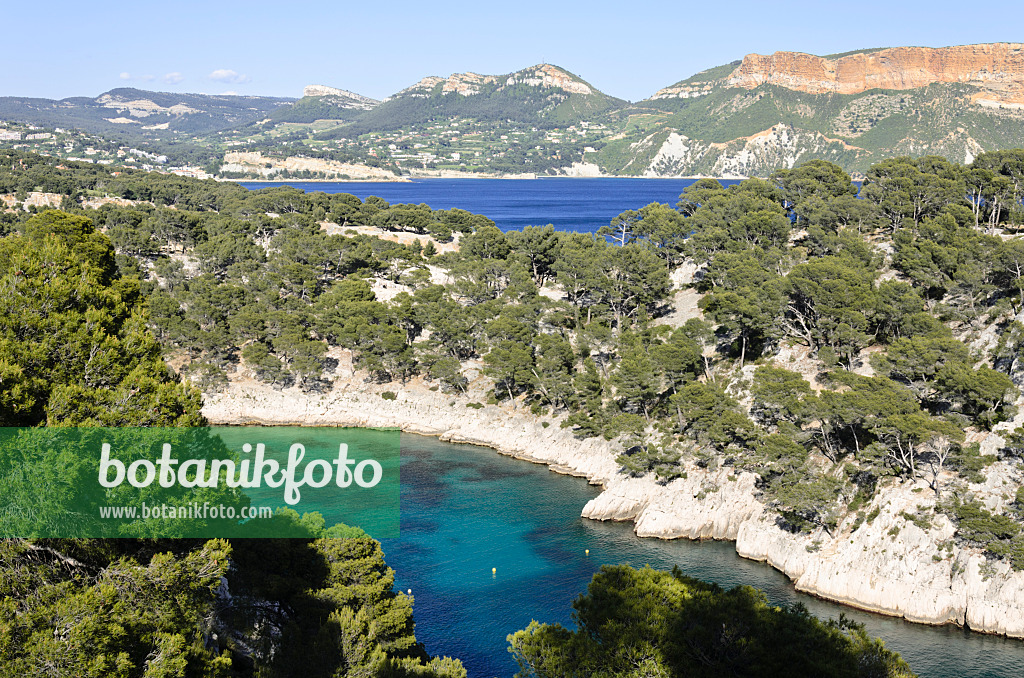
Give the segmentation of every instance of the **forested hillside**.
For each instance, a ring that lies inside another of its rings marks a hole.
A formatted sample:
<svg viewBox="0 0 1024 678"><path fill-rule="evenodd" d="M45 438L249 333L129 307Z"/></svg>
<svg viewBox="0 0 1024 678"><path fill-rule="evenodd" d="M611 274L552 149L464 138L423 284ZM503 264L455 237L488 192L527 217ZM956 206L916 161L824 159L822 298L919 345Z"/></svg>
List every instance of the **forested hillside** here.
<svg viewBox="0 0 1024 678"><path fill-rule="evenodd" d="M103 192L141 202L129 207L107 205L89 215L114 243L120 266L140 274L154 334L186 361L183 369L205 388L218 388L241 363L271 384L329 388L323 376L329 347L347 347L371 379L404 381L419 375L459 392L465 361L481 360L494 385L492 398L558 416L582 435L622 437L625 469L672 478L680 459L691 457L760 472L766 497L793 526L835 525L843 514L870 498L879 483L927 475L951 514L971 519L975 507L963 486L991 459L978 457L970 437L1014 416L1023 281L1021 240L1015 236L1024 186L1022 152L987 154L965 168L935 157L886 161L872 168L859 197L847 174L823 161L725 189L710 179L687 188L677 207L655 204L619 215L606 230L611 238L555 232L549 226L502 234L488 219L463 212L277 188L250 193L237 186L131 173L115 177L97 167L56 170L45 158L8 158L0 190L36 189L66 193L69 209L83 192ZM685 262L698 270L688 285L699 293L703 316L672 323L671 272ZM996 552L1024 564L1012 501L1005 531L969 531ZM412 246L343 231L347 224L423 234ZM386 302L375 299L374 281L387 281L401 291ZM438 254L435 245L459 235L457 251ZM943 487L944 469L959 469L960 479ZM341 230L329 236L321 223L335 223Z"/></svg>
<svg viewBox="0 0 1024 678"><path fill-rule="evenodd" d="M173 417L197 417L197 395L160 366L152 337L161 343L164 357L204 391L214 392L246 373L274 388L329 390L339 352L350 352L361 377L396 391L412 380L459 398L482 372L493 405L521 409L583 437L600 436L617 442L621 473L670 481L693 467L757 473L757 493L785 531L850 534L876 519L872 498L897 484L923 482L930 496L906 521L923 529L943 515L956 525L955 539L935 545L937 562L961 548L983 549L991 560L1024 569L1024 492L1019 488L1024 429L1005 431L995 454L981 454L978 442L1016 416L1024 303L1024 247L1018 231L1024 194L1024 151L983 154L966 168L937 157L895 159L873 166L861 190L837 166L819 161L726 188L711 179L696 182L672 205L654 204L619 215L599 236L556 232L549 226L504 233L479 214L278 188L249 192L236 185L126 172L8 152L0 160L0 193L54 192L64 195L64 214L5 211L5 263L5 286L50 270L30 258L59 256L92 272L105 292L93 303L110 316L104 332L142 353L122 370L147 369L150 391L180 395ZM25 357L24 331L48 332L27 322L8 325L0 347L5 385L2 415L5 423L85 422L89 411L68 411L66 387L53 354ZM42 552L17 542L7 544L12 562L39 557L56 569L67 555L87 565L30 586L49 586L72 575L84 586L128 556L147 568L161 547L74 545ZM423 660L407 641L380 641L383 651L410 662ZM81 210L80 199L107 195L124 199L95 210ZM97 386L96 402L116 397L119 380ZM331 545L314 541L310 547L319 559ZM54 253L52 230L69 239ZM407 606L406 598L387 594L388 604ZM210 605L214 584L195 600ZM1003 494L982 493L997 478ZM181 559L201 557L176 545ZM233 543L194 548L242 548Z"/></svg>
<svg viewBox="0 0 1024 678"><path fill-rule="evenodd" d="M872 167L860 195L844 171L820 161L727 188L710 179L688 187L677 206L655 204L619 215L600 238L539 227L504 234L485 218L464 212L276 188L249 193L238 186L83 167L58 170L43 158L8 156L0 179L0 192L33 189L66 193L71 211L78 195L100 192L140 201L130 207L108 205L88 215L116 247L118 265L140 276L152 331L202 389L221 388L240 366L272 385L327 389L332 346L351 350L368 379L383 382L423 378L457 394L466 387L465 366L476 360L493 383L492 400L550 416L582 435L621 440L624 471L672 479L687 459L758 472L765 499L793 529L834 528L888 482L927 477L943 511L960 524L960 538L1024 567L1020 496L994 512L973 500L970 485L996 457L978 455L977 437L1015 414L1024 287L1024 247L1016 233L1024 184L1024 152L987 153L965 168L936 157L891 160ZM692 274L684 283L699 295L699 309L674 309L671 276L685 262ZM420 235L410 246L344 230L351 224ZM1010 463L1019 458L1017 436L1000 452ZM458 250L438 253L436 245L455 237ZM393 290L386 301L375 298L381 282Z"/></svg>
<svg viewBox="0 0 1024 678"><path fill-rule="evenodd" d="M284 107L288 107L294 100L276 97L268 97L155 92L130 88L116 88L95 97L72 97L60 101L9 96L0 97L0 119L26 122L49 127L72 127L95 133L123 136L137 143L145 139L166 141L187 139L192 136L243 125L263 118Z"/></svg>
<svg viewBox="0 0 1024 678"><path fill-rule="evenodd" d="M0 539L0 671L3 675L60 676L326 676L345 675L466 676L459 661L429 658L413 636L412 599L393 590L394 573L386 567L379 544L364 535L348 539L182 540L160 539ZM18 231L0 239L0 426L195 426L203 424L200 390L172 375L161 358L161 346L147 327L147 304L134 271L87 217L50 211L18 223ZM5 500L23 493L25 483L44 485L55 495L84 489L61 486L59 468L42 468L26 458L18 469L5 454L0 460L0 485Z"/></svg>

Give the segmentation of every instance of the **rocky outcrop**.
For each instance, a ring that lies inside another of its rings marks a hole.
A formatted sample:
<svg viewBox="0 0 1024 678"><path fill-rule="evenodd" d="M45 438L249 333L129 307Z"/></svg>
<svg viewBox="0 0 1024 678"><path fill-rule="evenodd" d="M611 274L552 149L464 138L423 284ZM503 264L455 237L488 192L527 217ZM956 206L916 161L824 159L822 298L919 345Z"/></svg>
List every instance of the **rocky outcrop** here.
<svg viewBox="0 0 1024 678"><path fill-rule="evenodd" d="M505 82L506 86L511 86L518 83L534 86L559 88L571 93L583 94L588 95L594 93L593 89L585 83L561 68L548 64L541 64L510 75Z"/></svg>
<svg viewBox="0 0 1024 678"><path fill-rule="evenodd" d="M714 83L696 83L692 84L675 85L660 89L655 94L650 97L651 100L670 99L685 99L696 98L711 94L714 88Z"/></svg>
<svg viewBox="0 0 1024 678"><path fill-rule="evenodd" d="M582 161L584 162L574 162L568 167L561 169L565 176L574 177L596 177L607 176L602 171L599 165Z"/></svg>
<svg viewBox="0 0 1024 678"><path fill-rule="evenodd" d="M908 90L936 83L966 83L982 88L985 94L978 99L994 103L1017 104L1024 103L1024 45L1017 43L994 43L938 48L916 47L899 47L849 55L834 59L794 52L777 52L771 55L748 54L726 81L729 85L749 89L768 83L803 92L853 94L873 89Z"/></svg>
<svg viewBox="0 0 1024 678"><path fill-rule="evenodd" d="M455 93L466 96L478 93L480 85L497 82L497 78L490 76L484 76L470 72L460 74L454 74L445 81L442 87L442 94Z"/></svg>
<svg viewBox="0 0 1024 678"><path fill-rule="evenodd" d="M385 169L330 160L290 156L284 159L265 157L259 152L227 152L225 156L222 171L258 174L268 179L283 171L296 172L301 171L318 172L335 179L344 178L356 180L391 181L408 181L408 178L400 177Z"/></svg>
<svg viewBox="0 0 1024 678"><path fill-rule="evenodd" d="M344 107L361 110L369 110L377 106L380 102L374 99L355 93L349 91L322 85L308 85L303 90L303 97L314 97L329 96L342 99L341 105Z"/></svg>
<svg viewBox="0 0 1024 678"><path fill-rule="evenodd" d="M154 203L150 201L138 200L134 200L118 197L103 196L105 197L86 197L82 199L81 204L83 208L92 209L99 209L105 205L113 205L121 207L132 207L140 205L155 207Z"/></svg>
<svg viewBox="0 0 1024 678"><path fill-rule="evenodd" d="M384 400L380 394L384 389L372 389L361 383L350 382L325 394L306 394L296 389L276 390L253 382L233 383L224 393L206 395L203 413L212 423L225 424L384 427L398 426L405 432L440 436L442 440L488 446L506 454L548 465L558 471L589 478L593 484L609 483L618 471L613 444L603 440L578 440L554 423L544 422L524 411L509 412L492 405L477 409L465 406L467 401L421 388L399 390L396 400Z"/></svg>
<svg viewBox="0 0 1024 678"><path fill-rule="evenodd" d="M798 590L852 606L930 624L958 623L980 631L1024 637L1024 572L1013 572L1005 561L988 561L978 549L958 547L952 539L954 528L945 516L933 513L934 495L923 482L885 487L863 511L860 525L852 514L831 535L822 529L807 535L781 529L774 514L757 499L755 475L726 468L710 471L690 464L684 476L664 485L648 477L633 478L618 474L617 446L601 439L578 440L555 420L546 422L525 412L491 406L468 408L464 400L426 389L421 383L400 389L395 400L384 400L380 394L384 387L372 387L355 380L350 368L331 392L308 395L294 389L278 391L254 382L236 381L224 393L207 396L203 412L211 422L222 424L396 426L408 432L439 436L443 440L488 446L506 454L548 465L554 471L585 477L605 490L583 508L582 516L598 520L635 521L635 532L642 537L734 540L740 556L766 562L790 576ZM1005 494L1004 480L1012 471L996 468L989 481L992 498Z"/></svg>
<svg viewBox="0 0 1024 678"><path fill-rule="evenodd" d="M792 533L779 527L774 516L755 497L753 474L721 470L709 472L691 466L685 477L662 486L645 478L616 477L600 496L585 505L583 516L600 520L634 520L639 537L735 540L738 555L768 563L791 578L797 590L851 606L927 624L958 623L976 630L1024 638L1024 572L1013 572L1005 562L991 561L975 549L959 548L952 543L954 527L944 515L932 515L920 525L906 518L924 513L934 505L934 496L923 482L885 488L864 511L877 516L853 530L855 517L850 515L833 536L821 530L811 534Z"/></svg>
<svg viewBox="0 0 1024 678"><path fill-rule="evenodd" d="M669 133L643 173L644 177L691 176L696 174L725 178L741 178L766 174L776 168L791 168L800 160L807 157L837 158L849 152L857 153L863 150L840 139L829 138L817 132L801 130L785 124L780 124L756 134L736 139L726 143L717 143L691 139L674 131Z"/></svg>
<svg viewBox="0 0 1024 678"><path fill-rule="evenodd" d="M388 98L391 99L405 96L424 97L429 96L433 89L441 84L441 94L449 94L453 93L465 96L479 94L483 85L499 85L499 89L520 84L524 84L537 87L550 87L559 88L567 92L587 95L595 93L591 87L578 78L558 67L548 64L541 64L507 75L499 76L478 74L471 72L453 74L445 78L430 76L424 78L414 85Z"/></svg>
<svg viewBox="0 0 1024 678"><path fill-rule="evenodd" d="M342 225L327 221L321 221L320 226L322 231L329 235L349 235L353 233L378 238L408 246L415 246L417 242L422 247L432 242L437 252L457 252L462 233L454 233L452 239L446 242L439 241L428 234L419 233L408 231L397 231L387 230L373 226L349 224Z"/></svg>
<svg viewBox="0 0 1024 678"><path fill-rule="evenodd" d="M479 93L481 85L498 83L497 76L485 76L470 72L456 73L444 78L436 76L429 76L422 79L414 85L401 91L388 99L404 96L417 96L426 97L437 85L442 85L442 94L456 93L465 96L469 96Z"/></svg>
<svg viewBox="0 0 1024 678"><path fill-rule="evenodd" d="M120 112L127 111L134 117L147 117L153 114L167 114L177 116L203 112L181 103L166 107L160 105L151 100L142 98L132 99L108 93L99 97L95 100L97 104Z"/></svg>
<svg viewBox="0 0 1024 678"><path fill-rule="evenodd" d="M13 211L14 208L20 201L22 209L27 211L30 207L34 207L42 209L55 208L59 208L62 202L64 196L60 194L33 191L28 193L27 197L22 201L18 200L16 194L8 194L0 195L0 204L4 207L5 211Z"/></svg>

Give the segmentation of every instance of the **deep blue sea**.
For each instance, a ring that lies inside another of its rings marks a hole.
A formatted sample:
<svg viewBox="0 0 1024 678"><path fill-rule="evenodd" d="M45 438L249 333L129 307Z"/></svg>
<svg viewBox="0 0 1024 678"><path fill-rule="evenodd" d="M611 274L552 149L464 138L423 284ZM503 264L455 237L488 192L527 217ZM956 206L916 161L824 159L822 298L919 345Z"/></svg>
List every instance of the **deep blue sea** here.
<svg viewBox="0 0 1024 678"><path fill-rule="evenodd" d="M458 208L490 217L503 230L519 230L526 226L553 224L557 230L591 232L609 223L616 216L627 209L637 209L653 202L666 203L674 207L685 187L695 182L691 179L558 178L530 180L490 179L422 179L409 182L241 182L246 188L257 189L278 185L289 185L309 192L350 193L364 200L370 196L378 196L391 203L425 203L435 209ZM723 184L737 184L736 180L723 180Z"/></svg>
<svg viewBox="0 0 1024 678"><path fill-rule="evenodd" d="M797 593L787 578L767 565L738 557L732 542L640 539L633 534L631 524L598 522L580 518L581 507L599 491L582 479L555 474L543 466L502 456L487 448L443 443L433 438L402 434L402 510L400 538L382 540L387 564L396 571L396 588L413 592L416 635L430 653L461 658L471 678L510 677L516 671L505 636L526 626L533 620L572 627L571 601L583 592L600 565L624 563L668 569L677 564L685 574L728 587L745 584L764 589L775 604L802 602L820 618L837 617L841 612L867 625L867 631L901 653L921 678L1020 676L1024 670L1024 641L973 633L952 626L930 627L846 608Z"/></svg>

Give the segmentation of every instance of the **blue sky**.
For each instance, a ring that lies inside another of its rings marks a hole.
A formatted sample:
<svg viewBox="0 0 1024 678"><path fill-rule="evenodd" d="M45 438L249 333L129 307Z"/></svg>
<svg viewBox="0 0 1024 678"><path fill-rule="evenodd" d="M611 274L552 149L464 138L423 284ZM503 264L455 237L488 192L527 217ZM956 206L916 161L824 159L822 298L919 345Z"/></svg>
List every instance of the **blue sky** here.
<svg viewBox="0 0 1024 678"><path fill-rule="evenodd" d="M745 53L788 50L827 54L867 47L909 45L939 46L1002 41L1024 41L1024 15L1018 2L920 2L864 0L839 4L824 2L567 2L525 0L513 3L425 1L309 2L299 4L225 1L135 2L28 2L13 0L2 11L5 63L0 73L0 95L47 97L92 96L116 87L129 86L161 91L255 94L299 97L304 84L327 84L381 99L427 76L467 71L489 74L506 73L544 61L564 67L609 94L634 101L701 70L742 58Z"/></svg>

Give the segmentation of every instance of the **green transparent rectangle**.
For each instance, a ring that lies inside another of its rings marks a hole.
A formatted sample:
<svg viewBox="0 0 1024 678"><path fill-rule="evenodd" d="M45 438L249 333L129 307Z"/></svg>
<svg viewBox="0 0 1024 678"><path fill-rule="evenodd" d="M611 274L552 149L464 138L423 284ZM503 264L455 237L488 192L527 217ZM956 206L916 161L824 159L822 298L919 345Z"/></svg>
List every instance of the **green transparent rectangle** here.
<svg viewBox="0 0 1024 678"><path fill-rule="evenodd" d="M400 434L398 430L307 427L112 428L48 428L0 428L0 537L47 538L93 538L106 537L171 538L351 536L361 529L375 538L398 537L400 494Z"/></svg>

